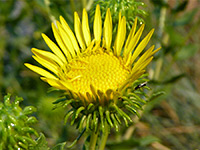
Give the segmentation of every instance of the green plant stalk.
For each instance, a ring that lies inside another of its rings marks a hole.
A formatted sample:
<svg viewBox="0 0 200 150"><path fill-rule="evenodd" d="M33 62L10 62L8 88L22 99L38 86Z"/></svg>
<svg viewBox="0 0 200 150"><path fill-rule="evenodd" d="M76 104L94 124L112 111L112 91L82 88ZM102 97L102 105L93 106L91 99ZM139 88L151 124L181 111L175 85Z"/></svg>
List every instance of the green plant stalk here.
<svg viewBox="0 0 200 150"><path fill-rule="evenodd" d="M162 7L161 9L161 13L159 21L159 25L158 36L160 38L162 38L164 28L165 24L166 15L167 9L166 7ZM163 59L161 58L159 58L156 64L156 67L154 77L155 80L158 80L160 75L160 72L162 68L163 63ZM161 42L157 43L158 47L162 46L160 44L160 43ZM166 2L169 0L165 0Z"/></svg>
<svg viewBox="0 0 200 150"><path fill-rule="evenodd" d="M55 17L51 14L50 5L51 1L50 3L50 0L44 0L44 3L46 7L47 11L48 14L51 21L55 23L56 21Z"/></svg>
<svg viewBox="0 0 200 150"><path fill-rule="evenodd" d="M72 12L75 12L76 11L75 8L74 0L70 0L70 4Z"/></svg>
<svg viewBox="0 0 200 150"><path fill-rule="evenodd" d="M101 141L99 148L99 150L104 150L106 145L107 140L109 133L109 127L107 123L107 121L105 121L105 131L104 131L102 136Z"/></svg>
<svg viewBox="0 0 200 150"><path fill-rule="evenodd" d="M97 140L99 131L99 127L95 133L95 130L93 130L91 136L90 137L89 150L95 150Z"/></svg>
<svg viewBox="0 0 200 150"><path fill-rule="evenodd" d="M86 0L81 0L82 2L82 7L85 8L86 8L87 2Z"/></svg>
<svg viewBox="0 0 200 150"><path fill-rule="evenodd" d="M88 0L86 7L86 10L89 11L90 10L92 5L94 1L92 0Z"/></svg>

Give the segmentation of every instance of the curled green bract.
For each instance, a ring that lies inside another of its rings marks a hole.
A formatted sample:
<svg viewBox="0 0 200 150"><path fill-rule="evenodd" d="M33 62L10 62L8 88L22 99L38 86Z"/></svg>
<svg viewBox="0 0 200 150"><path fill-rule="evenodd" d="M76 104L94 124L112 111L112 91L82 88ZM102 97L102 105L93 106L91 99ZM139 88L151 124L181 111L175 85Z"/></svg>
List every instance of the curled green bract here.
<svg viewBox="0 0 200 150"><path fill-rule="evenodd" d="M77 124L78 129L80 133L80 135L78 139L85 133L89 135L93 133L102 132L102 134L108 134L104 132L110 132L111 128L118 132L121 125L125 124L127 126L131 125L133 122L132 118L135 116L136 117L140 117L140 111L142 111L142 107L146 104L148 98L146 97L145 96L144 87L138 88L134 88L148 80L144 78L143 78L145 75L139 79L137 80L132 84L125 90L120 94L115 97L115 100L109 101L105 103L100 103L95 102L85 106L82 105L81 101L79 101L74 99L67 100L68 95L66 95L66 100L61 102L63 107L66 108L66 104L68 109L69 109L66 114L65 119L64 119L66 124L68 120L72 124L70 125ZM76 140L76 141L71 144L70 147L76 143L77 139ZM55 104L60 106L59 102ZM69 102L70 100L70 104L69 106ZM145 89L147 89L146 86Z"/></svg>

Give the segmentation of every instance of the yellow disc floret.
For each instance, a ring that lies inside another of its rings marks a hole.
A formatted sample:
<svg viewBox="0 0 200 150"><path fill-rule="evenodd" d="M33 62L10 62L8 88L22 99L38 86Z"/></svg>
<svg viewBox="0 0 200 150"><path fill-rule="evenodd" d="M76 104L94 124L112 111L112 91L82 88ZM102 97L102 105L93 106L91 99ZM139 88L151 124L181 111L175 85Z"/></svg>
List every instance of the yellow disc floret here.
<svg viewBox="0 0 200 150"><path fill-rule="evenodd" d="M91 85L95 87L95 89L100 90L104 92L109 89L111 89L115 90L126 80L129 73L128 69L125 68L123 63L120 59L113 55L106 53L96 53L98 54L93 54L89 56L86 56L76 60L71 63L70 62L71 69L68 73L67 75L74 80L72 81L71 82L75 91L84 94L87 92L91 93L90 86Z"/></svg>

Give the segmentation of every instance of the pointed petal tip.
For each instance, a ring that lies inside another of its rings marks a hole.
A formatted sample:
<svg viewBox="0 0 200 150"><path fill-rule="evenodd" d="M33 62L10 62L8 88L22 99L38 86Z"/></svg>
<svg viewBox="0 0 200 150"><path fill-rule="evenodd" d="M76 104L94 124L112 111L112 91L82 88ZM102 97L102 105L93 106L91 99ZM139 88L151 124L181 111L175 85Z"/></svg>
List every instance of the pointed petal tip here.
<svg viewBox="0 0 200 150"><path fill-rule="evenodd" d="M98 3L96 6L96 10L97 8L100 9L100 5Z"/></svg>
<svg viewBox="0 0 200 150"><path fill-rule="evenodd" d="M41 35L43 39L47 38L46 34L42 33L41 34Z"/></svg>
<svg viewBox="0 0 200 150"><path fill-rule="evenodd" d="M35 48L31 48L31 51L33 52L38 49Z"/></svg>
<svg viewBox="0 0 200 150"><path fill-rule="evenodd" d="M31 64L28 63L24 63L24 65L28 68L30 67L27 67Z"/></svg>
<svg viewBox="0 0 200 150"><path fill-rule="evenodd" d="M83 12L87 12L85 7L84 9L83 7Z"/></svg>
<svg viewBox="0 0 200 150"><path fill-rule="evenodd" d="M47 82L47 79L44 77L40 77L40 79L46 82Z"/></svg>
<svg viewBox="0 0 200 150"><path fill-rule="evenodd" d="M60 21L62 20L66 20L63 18L64 17L60 15L59 17Z"/></svg>
<svg viewBox="0 0 200 150"><path fill-rule="evenodd" d="M134 21L137 21L138 19L136 16Z"/></svg>
<svg viewBox="0 0 200 150"><path fill-rule="evenodd" d="M155 30L154 28L152 29L151 30L149 33L153 34Z"/></svg>
<svg viewBox="0 0 200 150"><path fill-rule="evenodd" d="M79 15L78 14L75 10L74 15L75 16Z"/></svg>

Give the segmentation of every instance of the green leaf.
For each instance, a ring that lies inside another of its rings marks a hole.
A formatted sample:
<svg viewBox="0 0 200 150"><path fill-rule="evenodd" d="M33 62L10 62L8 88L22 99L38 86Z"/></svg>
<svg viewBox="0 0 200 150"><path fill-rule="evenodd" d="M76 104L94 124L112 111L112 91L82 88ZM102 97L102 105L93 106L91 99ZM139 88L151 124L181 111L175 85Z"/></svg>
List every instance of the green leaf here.
<svg viewBox="0 0 200 150"><path fill-rule="evenodd" d="M171 78L167 80L162 82L163 84L167 84L174 83L181 79L181 78L185 77L185 74L181 74L173 76Z"/></svg>
<svg viewBox="0 0 200 150"><path fill-rule="evenodd" d="M49 147L47 146L47 142L45 137L44 134L40 133L40 137L38 138L36 142L37 142L37 145L34 147L30 149L32 150L49 150Z"/></svg>
<svg viewBox="0 0 200 150"><path fill-rule="evenodd" d="M33 106L28 106L23 109L23 114L27 115L32 114L32 113L37 111L37 109Z"/></svg>
<svg viewBox="0 0 200 150"><path fill-rule="evenodd" d="M176 26L181 26L185 25L189 23L193 20L193 18L197 12L198 9L193 9L192 11L188 12L185 13L185 15L184 13L182 17L178 18L177 19L173 24Z"/></svg>
<svg viewBox="0 0 200 150"><path fill-rule="evenodd" d="M62 142L64 143L60 143L53 147L52 150L64 150L64 148L66 144L66 142Z"/></svg>
<svg viewBox="0 0 200 150"><path fill-rule="evenodd" d="M196 53L199 49L198 47L200 46L197 44L189 44L185 46L177 52L175 56L176 60L184 60L189 58L195 55Z"/></svg>
<svg viewBox="0 0 200 150"><path fill-rule="evenodd" d="M140 141L139 141L141 146L146 146L150 144L155 142L159 142L159 139L157 137L153 136L148 136L141 138Z"/></svg>
<svg viewBox="0 0 200 150"><path fill-rule="evenodd" d="M162 91L158 91L158 92L152 94L152 95L149 99L149 101L151 101L159 97L160 97L160 96L165 94L166 93Z"/></svg>
<svg viewBox="0 0 200 150"><path fill-rule="evenodd" d="M63 98L59 99L52 103L54 104L58 104L59 103L67 100L66 96L65 98Z"/></svg>

